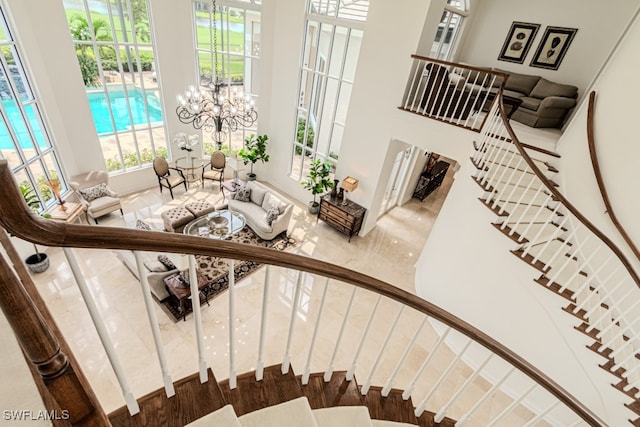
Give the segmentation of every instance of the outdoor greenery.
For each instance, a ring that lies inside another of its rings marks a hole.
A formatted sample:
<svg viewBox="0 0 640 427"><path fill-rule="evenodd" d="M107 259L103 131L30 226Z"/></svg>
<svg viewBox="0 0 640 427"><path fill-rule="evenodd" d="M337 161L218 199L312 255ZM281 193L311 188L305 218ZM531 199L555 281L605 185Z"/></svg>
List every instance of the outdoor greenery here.
<svg viewBox="0 0 640 427"><path fill-rule="evenodd" d="M302 118L298 118L297 127L296 140L298 143L303 144L304 140L306 124L306 119ZM307 130L306 147L313 148L314 144L315 135L314 130L312 125L310 125ZM295 149L296 155L302 155L302 147L296 145Z"/></svg>
<svg viewBox="0 0 640 427"><path fill-rule="evenodd" d="M309 190L313 195L313 206L317 206L316 196L324 193L333 187L333 183L330 178L332 167L331 163L328 161L322 162L317 159L311 162L308 172L306 180L301 181L301 183L305 189Z"/></svg>
<svg viewBox="0 0 640 427"><path fill-rule="evenodd" d="M139 166L137 153L133 152L124 154L124 165L127 169ZM122 161L116 157L106 159L107 172L119 171L123 169ZM140 156L143 164L149 164L153 162L154 157L150 148L145 148L140 151ZM159 157L168 158L167 147L158 147L155 151L156 156Z"/></svg>
<svg viewBox="0 0 640 427"><path fill-rule="evenodd" d="M40 214L41 210L41 203L36 194L31 186L27 181L23 181L19 186L20 191L28 207L37 214ZM38 262L40 262L42 256L39 252L36 245L34 243L33 245ZM44 214L43 217L48 218L52 216L48 214Z"/></svg>
<svg viewBox="0 0 640 427"><path fill-rule="evenodd" d="M267 134L256 136L252 134L245 138L245 147L238 152L238 156L243 159L245 165L251 162L250 174L253 174L253 165L259 160L263 162L269 162L269 154L266 153L266 149L268 138Z"/></svg>

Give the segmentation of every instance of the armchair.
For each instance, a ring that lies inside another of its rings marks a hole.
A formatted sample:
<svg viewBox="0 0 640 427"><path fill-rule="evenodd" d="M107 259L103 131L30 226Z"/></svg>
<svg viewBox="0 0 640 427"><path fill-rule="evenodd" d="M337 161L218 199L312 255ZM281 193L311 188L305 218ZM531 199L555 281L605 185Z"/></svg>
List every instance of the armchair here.
<svg viewBox="0 0 640 427"><path fill-rule="evenodd" d="M204 183L206 179L215 181L219 181L220 189L223 191L224 170L226 165L226 158L224 154L220 151L216 151L211 154L210 164L203 166L202 177L202 187L204 190ZM208 166L211 170L206 170Z"/></svg>
<svg viewBox="0 0 640 427"><path fill-rule="evenodd" d="M98 218L119 209L123 216L121 201L117 194L108 187L108 172L101 170L99 171L93 171L75 176L71 178L70 186L86 209L87 216L92 218L98 224Z"/></svg>
<svg viewBox="0 0 640 427"><path fill-rule="evenodd" d="M162 192L163 187L168 188L172 199L174 198L172 189L181 184L185 185L185 192L187 189L187 182L183 173L183 171L177 168L170 167L165 158L160 157L156 157L153 162L153 168L158 179L161 192ZM176 174L171 175L171 170L175 171Z"/></svg>

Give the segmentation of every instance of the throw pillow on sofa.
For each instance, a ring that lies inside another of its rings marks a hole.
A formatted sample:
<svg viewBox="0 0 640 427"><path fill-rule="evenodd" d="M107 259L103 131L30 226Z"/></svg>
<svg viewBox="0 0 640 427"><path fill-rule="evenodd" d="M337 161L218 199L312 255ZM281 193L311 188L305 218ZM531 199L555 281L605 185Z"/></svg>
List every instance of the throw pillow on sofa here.
<svg viewBox="0 0 640 427"><path fill-rule="evenodd" d="M251 193L251 189L245 186L237 190L234 196L234 200L236 200L244 202L248 202L250 201Z"/></svg>
<svg viewBox="0 0 640 427"><path fill-rule="evenodd" d="M251 202L258 206L262 206L266 192L266 189L260 187L252 181L249 181L246 186L251 189L250 198Z"/></svg>
<svg viewBox="0 0 640 427"><path fill-rule="evenodd" d="M263 210L268 211L272 206L276 206L280 214L284 213L287 206L287 204L277 197L271 193L267 193L264 198L262 205Z"/></svg>
<svg viewBox="0 0 640 427"><path fill-rule="evenodd" d="M266 218L268 225L272 225L273 221L277 219L280 214L279 210L277 206L273 205L269 209L266 214Z"/></svg>

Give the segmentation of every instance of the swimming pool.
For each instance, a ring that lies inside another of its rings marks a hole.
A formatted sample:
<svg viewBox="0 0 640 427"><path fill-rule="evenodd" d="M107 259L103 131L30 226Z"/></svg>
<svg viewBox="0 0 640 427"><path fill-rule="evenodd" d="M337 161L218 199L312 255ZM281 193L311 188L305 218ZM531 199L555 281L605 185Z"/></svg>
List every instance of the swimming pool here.
<svg viewBox="0 0 640 427"><path fill-rule="evenodd" d="M113 124L110 117L109 110L109 103L114 116L115 128L118 132L128 130L135 126L147 123L144 101L145 93L139 88L132 88L128 88L126 93L122 90L118 90L108 89L109 99L108 103L104 92L94 93L88 93L88 99L98 134L110 133L114 132ZM156 94L152 92L147 92L146 97L149 114L149 120L152 122L161 122L163 119L160 107L160 102ZM131 108L131 118L127 106L127 97Z"/></svg>
<svg viewBox="0 0 640 427"><path fill-rule="evenodd" d="M128 88L127 93L131 107L131 115L133 120L130 119L126 103L125 91L109 89L109 99L114 116L116 131L126 131L135 126L147 123L144 105L144 92L139 88ZM104 92L98 93L88 93L89 104L98 134L114 133L113 126L110 118L108 106ZM34 148L19 110L14 100L2 100L3 106L12 125L22 148L27 149ZM147 98L150 122L162 122L163 118L159 100L156 94L148 91ZM36 139L41 147L47 147L41 130L37 124L36 114L32 107L27 107L26 112L27 118L34 129ZM7 130L0 120L0 150L11 150L13 146Z"/></svg>

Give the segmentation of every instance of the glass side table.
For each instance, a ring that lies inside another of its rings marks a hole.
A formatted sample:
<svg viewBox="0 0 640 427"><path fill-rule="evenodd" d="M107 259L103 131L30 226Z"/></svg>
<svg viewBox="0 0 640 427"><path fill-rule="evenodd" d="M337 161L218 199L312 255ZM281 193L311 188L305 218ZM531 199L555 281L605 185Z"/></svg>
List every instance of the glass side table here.
<svg viewBox="0 0 640 427"><path fill-rule="evenodd" d="M207 215L197 218L189 223L184 227L183 234L210 238L215 239L226 239L242 230L246 224L245 218L242 214L228 210L213 211Z"/></svg>

